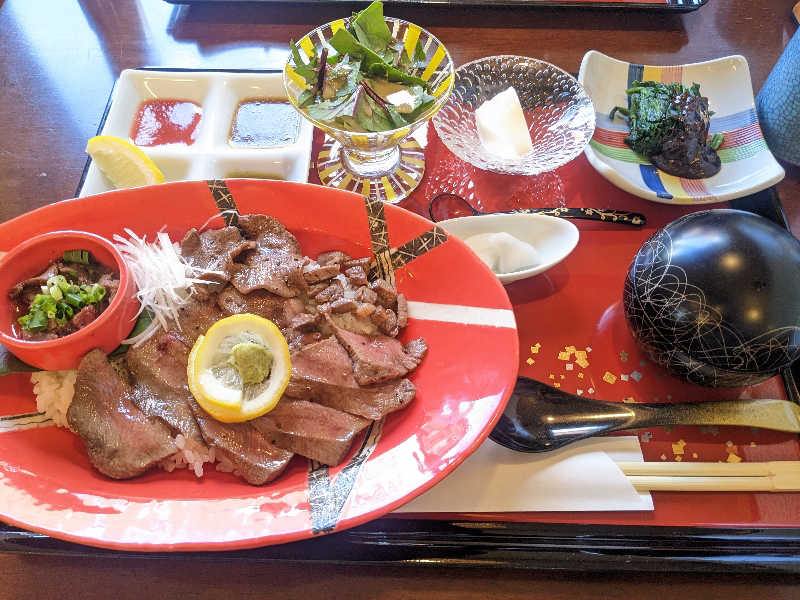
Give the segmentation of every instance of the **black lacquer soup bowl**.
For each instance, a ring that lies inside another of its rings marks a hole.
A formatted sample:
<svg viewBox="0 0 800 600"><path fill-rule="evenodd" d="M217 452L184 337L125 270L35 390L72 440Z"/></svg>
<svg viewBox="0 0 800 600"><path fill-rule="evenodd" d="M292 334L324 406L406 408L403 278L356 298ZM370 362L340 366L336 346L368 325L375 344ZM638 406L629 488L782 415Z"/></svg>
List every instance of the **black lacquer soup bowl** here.
<svg viewBox="0 0 800 600"><path fill-rule="evenodd" d="M752 385L773 376L800 356L800 242L788 232L765 218L748 212L729 209L716 209L693 213L677 219L658 231L644 243L634 258L627 275L623 296L626 318L633 336L654 362L676 375L694 383L716 387L735 387Z"/></svg>

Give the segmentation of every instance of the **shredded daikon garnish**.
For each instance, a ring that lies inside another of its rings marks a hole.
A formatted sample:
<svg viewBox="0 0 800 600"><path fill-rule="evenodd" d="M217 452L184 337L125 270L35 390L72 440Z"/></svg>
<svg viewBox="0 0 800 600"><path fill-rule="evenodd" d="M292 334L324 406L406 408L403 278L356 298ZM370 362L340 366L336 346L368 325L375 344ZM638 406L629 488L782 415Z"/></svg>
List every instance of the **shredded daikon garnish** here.
<svg viewBox="0 0 800 600"><path fill-rule="evenodd" d="M239 215L238 211L234 209L228 209L220 212L208 218L204 224L197 228L198 232L203 232L211 223L214 220L218 218L223 218L227 215Z"/></svg>
<svg viewBox="0 0 800 600"><path fill-rule="evenodd" d="M153 313L153 320L146 330L122 343L138 346L162 328L167 330L172 322L180 329L178 308L186 303L195 290L194 285L208 282L199 277L204 274L213 273L221 274L216 271L204 271L191 266L181 256L178 245L172 242L166 232L157 232L155 241L151 243L147 242L146 236L140 237L128 228L124 229L128 239L116 234L113 237L119 251L124 257L138 289L137 296L141 304L140 313L147 308Z"/></svg>

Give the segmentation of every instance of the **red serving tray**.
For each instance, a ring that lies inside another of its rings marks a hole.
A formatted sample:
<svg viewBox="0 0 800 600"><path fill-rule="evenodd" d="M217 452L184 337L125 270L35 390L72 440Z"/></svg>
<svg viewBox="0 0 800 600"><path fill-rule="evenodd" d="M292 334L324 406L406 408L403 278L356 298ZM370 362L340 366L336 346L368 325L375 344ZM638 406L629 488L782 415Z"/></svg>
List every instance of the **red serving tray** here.
<svg viewBox="0 0 800 600"><path fill-rule="evenodd" d="M577 248L565 261L543 274L505 286L514 307L520 336L520 374L554 385L563 390L612 401L639 402L669 402L787 397L785 383L779 375L757 386L735 390L713 389L685 383L652 364L637 347L627 328L621 305L622 288L629 264L642 243L660 227L692 211L732 206L729 202L698 206L665 205L641 199L621 190L599 175L582 155L556 171L536 176L501 175L481 170L459 159L444 146L431 124L426 149L426 171L421 185L398 205L429 218L428 203L439 192L453 192L470 199L475 208L487 212L521 208L565 206L628 210L646 214L647 225L641 228L575 220L581 235ZM653 492L654 512L558 512L401 514L397 518L415 517L442 520L485 520L556 523L736 527L800 527L800 493L680 492ZM740 427L647 428L638 432L645 460L671 462L800 460L800 445L798 435ZM586 353L587 367L580 367L569 347ZM316 157L323 135L316 130L311 157ZM315 168L311 166L309 182L320 183Z"/></svg>

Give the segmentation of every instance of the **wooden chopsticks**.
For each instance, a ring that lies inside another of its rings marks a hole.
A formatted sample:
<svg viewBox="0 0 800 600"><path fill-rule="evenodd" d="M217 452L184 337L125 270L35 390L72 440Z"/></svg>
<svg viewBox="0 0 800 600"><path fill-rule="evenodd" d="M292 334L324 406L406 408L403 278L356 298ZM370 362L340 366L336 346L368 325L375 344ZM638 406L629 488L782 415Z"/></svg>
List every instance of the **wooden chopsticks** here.
<svg viewBox="0 0 800 600"><path fill-rule="evenodd" d="M617 464L638 491L800 491L800 461L772 461L755 463L647 462L618 462Z"/></svg>

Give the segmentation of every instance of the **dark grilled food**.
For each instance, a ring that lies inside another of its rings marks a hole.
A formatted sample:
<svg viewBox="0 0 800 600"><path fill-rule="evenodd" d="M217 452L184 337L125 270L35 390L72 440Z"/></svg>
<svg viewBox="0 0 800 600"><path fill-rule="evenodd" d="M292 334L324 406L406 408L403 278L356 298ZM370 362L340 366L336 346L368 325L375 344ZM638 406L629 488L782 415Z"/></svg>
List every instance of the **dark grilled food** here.
<svg viewBox="0 0 800 600"><path fill-rule="evenodd" d="M721 169L721 162L716 150L722 142L722 135L709 136L710 116L707 97L701 96L698 83L686 88L679 83L667 84L651 81L637 82L627 91L630 101L630 108L616 107L611 111L610 118L618 114L627 119L631 134L624 140L634 151L647 157L656 167L669 174L692 179L700 179L714 176Z"/></svg>
<svg viewBox="0 0 800 600"><path fill-rule="evenodd" d="M417 367L428 349L421 338L404 345L395 337L407 319L407 301L385 280L365 281L370 259L352 259L341 251L324 252L316 260L303 256L295 237L276 219L262 215L242 215L239 226L201 232L192 229L180 244L184 258L194 267L215 272L180 311L174 329L161 330L139 346L130 349L115 370L99 349L88 354L81 363L74 401L68 412L69 425L85 440L94 467L113 478L132 477L165 462L185 448L200 454L210 453L247 482L260 486L281 474L295 454L332 466L345 459L355 438L372 422L406 406L415 398L416 388L406 376ZM291 379L282 399L270 413L244 423L224 423L214 419L200 407L189 391L187 376L188 355L197 338L219 319L237 313L250 313L273 320L288 341L293 366Z"/></svg>

